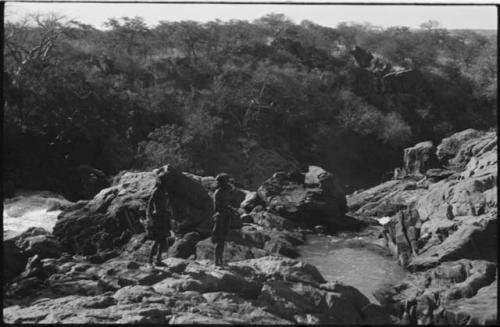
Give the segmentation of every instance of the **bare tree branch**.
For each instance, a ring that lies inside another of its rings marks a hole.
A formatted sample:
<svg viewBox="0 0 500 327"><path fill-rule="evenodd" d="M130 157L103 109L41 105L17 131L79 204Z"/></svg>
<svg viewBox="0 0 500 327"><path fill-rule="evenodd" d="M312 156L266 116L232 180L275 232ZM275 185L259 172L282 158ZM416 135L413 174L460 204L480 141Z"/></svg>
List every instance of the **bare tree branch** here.
<svg viewBox="0 0 500 327"><path fill-rule="evenodd" d="M13 73L13 83L17 84L26 66L35 63L45 62L50 59L50 52L56 46L56 42L61 35L68 28L67 24L63 23L64 16L48 15L33 14L25 17L21 22L9 24L6 27L7 32L5 39L5 51L14 59L15 65L11 70Z"/></svg>

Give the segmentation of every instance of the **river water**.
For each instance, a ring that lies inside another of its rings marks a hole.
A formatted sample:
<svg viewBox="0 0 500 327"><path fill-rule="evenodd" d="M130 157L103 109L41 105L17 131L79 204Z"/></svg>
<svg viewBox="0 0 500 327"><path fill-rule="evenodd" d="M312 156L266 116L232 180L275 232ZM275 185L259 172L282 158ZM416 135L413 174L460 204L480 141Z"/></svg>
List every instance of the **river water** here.
<svg viewBox="0 0 500 327"><path fill-rule="evenodd" d="M312 235L308 235L306 244L299 247L301 255L300 260L315 265L327 281L338 281L344 284L354 286L359 290L373 302L378 303L372 293L380 287L386 284L393 284L402 280L407 274L404 269L399 266L387 250L381 246L366 242L370 241L362 237L348 236L343 237Z"/></svg>
<svg viewBox="0 0 500 327"><path fill-rule="evenodd" d="M4 240L14 237L20 234L30 227L41 227L51 232L55 224L63 206L71 204L59 195L44 191L33 191L31 192L24 192L19 194L13 198L3 200L3 234Z"/></svg>

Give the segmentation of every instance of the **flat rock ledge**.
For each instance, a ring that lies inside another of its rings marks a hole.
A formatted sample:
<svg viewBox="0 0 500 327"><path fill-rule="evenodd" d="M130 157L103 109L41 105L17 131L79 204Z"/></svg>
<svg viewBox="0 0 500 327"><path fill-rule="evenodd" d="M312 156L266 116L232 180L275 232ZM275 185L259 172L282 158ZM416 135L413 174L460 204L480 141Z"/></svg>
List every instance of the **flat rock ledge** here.
<svg viewBox="0 0 500 327"><path fill-rule="evenodd" d="M382 323L389 324L394 321L379 305L372 303L356 288L338 283L327 283L314 266L292 259L275 256L269 256L232 262L222 267L216 267L208 260L194 260L171 258L163 260L165 267L154 268L122 256L111 259L101 264L93 264L78 257L63 256L57 259L50 258L42 260L45 270L53 269L48 279L26 278L19 281L25 285L12 285L10 291L5 294L3 314L5 323L23 324L28 323L93 323L214 324L373 324Z"/></svg>

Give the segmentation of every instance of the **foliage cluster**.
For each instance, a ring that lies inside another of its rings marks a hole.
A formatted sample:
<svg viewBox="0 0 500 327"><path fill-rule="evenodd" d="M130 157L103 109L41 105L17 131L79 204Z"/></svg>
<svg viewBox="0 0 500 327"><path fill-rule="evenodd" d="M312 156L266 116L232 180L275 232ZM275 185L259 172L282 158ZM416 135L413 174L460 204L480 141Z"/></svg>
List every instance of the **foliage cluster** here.
<svg viewBox="0 0 500 327"><path fill-rule="evenodd" d="M170 162L181 169L201 174L216 174L222 167L250 188L263 182L250 171L264 162L245 167L240 166L252 160L252 154L264 150L301 165L315 164L335 172L348 188L362 187L378 181L380 175L400 163L401 149L423 139L437 140L461 129L494 127L496 119L496 39L471 31L448 31L429 21L416 31L401 27L382 29L367 25L341 24L334 28L327 28L305 20L297 25L281 14L270 14L253 22L237 21L200 23L191 21L163 22L154 27L147 26L141 17L109 19L102 30L77 22L68 22L56 17L32 17L24 22L6 23L4 58L4 179L18 188L47 188L78 199L78 184L74 168L82 164L90 165L112 175L123 169L147 169ZM356 65L349 51L356 44L385 58L395 66L417 69L422 74L426 87L397 93L382 93L371 87L369 73Z"/></svg>

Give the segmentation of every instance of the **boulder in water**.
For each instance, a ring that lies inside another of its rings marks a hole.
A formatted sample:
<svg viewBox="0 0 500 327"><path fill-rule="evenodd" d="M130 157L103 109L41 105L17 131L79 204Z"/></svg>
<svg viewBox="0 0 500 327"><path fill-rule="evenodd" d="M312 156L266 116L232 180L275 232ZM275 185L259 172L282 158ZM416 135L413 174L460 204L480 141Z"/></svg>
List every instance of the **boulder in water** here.
<svg viewBox="0 0 500 327"><path fill-rule="evenodd" d="M330 228L341 226L348 225L348 220L345 215L347 209L345 195L341 187L332 174L318 167L310 166L308 173L302 174L297 172L293 173L277 172L260 187L257 192L262 201L265 202L269 210L295 222L302 222L312 226L320 224L323 224Z"/></svg>

